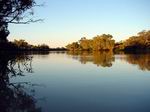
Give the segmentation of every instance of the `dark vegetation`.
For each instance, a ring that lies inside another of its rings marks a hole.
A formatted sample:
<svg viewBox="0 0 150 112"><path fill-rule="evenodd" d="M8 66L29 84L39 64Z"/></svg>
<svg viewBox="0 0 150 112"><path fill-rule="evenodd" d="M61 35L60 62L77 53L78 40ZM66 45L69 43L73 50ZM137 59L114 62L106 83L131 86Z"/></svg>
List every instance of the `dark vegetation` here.
<svg viewBox="0 0 150 112"><path fill-rule="evenodd" d="M47 45L46 44L36 45L32 45L25 41L26 40L21 39L19 40L15 40L11 42L4 42L0 43L0 50L3 51L12 51L10 50L15 51L64 51L67 49L63 47L51 48Z"/></svg>
<svg viewBox="0 0 150 112"><path fill-rule="evenodd" d="M28 23L40 21L41 20L34 20L30 18L28 18L34 14L33 9L33 7L37 6L34 0L0 0L0 42L2 42L6 43L7 41L7 37L9 34L8 25L12 23L15 24L28 24Z"/></svg>
<svg viewBox="0 0 150 112"><path fill-rule="evenodd" d="M88 39L85 37L81 38L78 42L74 42L70 44L67 45L66 48L62 47L55 48L51 48L47 45L46 44L36 45L32 45L27 42L26 41L21 39L19 40L15 40L11 42L7 41L8 42L0 42L0 50L11 50L28 51L63 51L67 50L72 51L111 51L118 52L123 51L129 53L133 53L140 52L138 53L145 52L150 52L150 31L143 31L139 33L138 32L137 36L133 36L123 41L117 42L115 44L115 40L113 40L113 36L108 34L98 35L94 37L92 38L94 39Z"/></svg>
<svg viewBox="0 0 150 112"><path fill-rule="evenodd" d="M138 36L133 36L128 38L127 40L120 42L116 43L115 46L115 50L121 50L125 51L134 52L138 51L141 52L146 51L150 51L150 31L143 31L141 32L140 32L136 35Z"/></svg>
<svg viewBox="0 0 150 112"><path fill-rule="evenodd" d="M27 24L37 22L42 20L40 19L35 19L37 20L32 19L33 14L34 16L33 8L37 6L41 6L42 5L37 5L35 1L33 0L0 0L0 50L3 51L1 50L7 51L5 50L22 51L42 51L55 50L62 51L60 50L65 50L65 48L49 48L49 46L45 44L37 45L38 46L29 44L24 40L14 40L13 42L9 42L7 38L10 32L9 33L8 26L10 24Z"/></svg>
<svg viewBox="0 0 150 112"><path fill-rule="evenodd" d="M109 34L98 35L94 37L91 39L86 39L85 37L81 38L78 42L74 42L66 46L66 50L65 48L49 48L49 46L45 44L34 46L36 45L32 45L28 44L25 40L16 40L13 42L9 42L7 39L7 38L9 34L8 25L11 24L27 24L37 22L42 20L40 19L32 19L32 15L34 15L33 8L37 6L41 6L42 5L37 5L35 1L33 0L0 0L0 50L20 50L25 51L23 50L35 51L39 51L56 50L60 51L63 50L80 51L126 51L130 52L141 51L150 51L150 31L143 31L141 32L136 36L129 37L129 39L119 42L116 42L116 44L114 39L113 41L113 36Z"/></svg>
<svg viewBox="0 0 150 112"><path fill-rule="evenodd" d="M24 76L24 72L31 73L33 72L32 63L32 56L27 55L23 53L16 53L4 52L0 52L0 111L3 112L41 112L41 108L36 106L37 99L34 96L34 90L27 90L27 87L29 87L33 89L33 84L32 84L29 82L11 82L11 78Z"/></svg>
<svg viewBox="0 0 150 112"><path fill-rule="evenodd" d="M115 52L119 51L134 52L139 52L137 51L141 52L146 51L144 52L150 51L150 31L143 31L139 33L137 34L139 35L130 37L128 39L120 42L116 42L115 44L115 40L111 39L114 37L112 35L106 34L108 35L104 34L99 36L99 35L95 37L92 39L86 39L85 37L78 41L79 42L74 42L70 44L69 44L66 46L67 50L74 51L115 51Z"/></svg>
<svg viewBox="0 0 150 112"><path fill-rule="evenodd" d="M50 49L48 45L44 44L38 45L37 46L35 45L28 44L28 42L25 42L27 41L20 39L22 40L15 40L12 42L1 43L0 45L0 49L3 50L12 50L17 51L15 50L20 51L42 51L40 50L45 51L46 51Z"/></svg>
<svg viewBox="0 0 150 112"><path fill-rule="evenodd" d="M26 42L23 40L18 40L20 41L15 40L14 42L8 42L7 38L9 34L8 25L12 23L15 24L26 24L36 22L41 20L34 20L31 18L28 17L31 16L34 14L33 9L33 7L37 6L34 0L0 0L0 50L30 50L28 49L37 50L47 50L49 47L47 45L43 44L38 46L34 46L30 45Z"/></svg>

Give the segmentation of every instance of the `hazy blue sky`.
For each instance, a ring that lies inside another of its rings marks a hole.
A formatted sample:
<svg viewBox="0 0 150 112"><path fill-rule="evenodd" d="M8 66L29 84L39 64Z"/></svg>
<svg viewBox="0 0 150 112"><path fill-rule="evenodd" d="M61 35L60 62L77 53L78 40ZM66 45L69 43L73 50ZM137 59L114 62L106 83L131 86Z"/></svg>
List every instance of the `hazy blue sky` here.
<svg viewBox="0 0 150 112"><path fill-rule="evenodd" d="M24 39L33 44L45 43L53 47L60 46L64 46L70 42L79 40L82 37L92 38L93 37L104 33L108 34L108 33L113 35L115 40L119 41L125 39L130 36L135 35L139 32L143 30L150 30L150 0L35 0L39 3L45 3L45 7L39 7L35 8L35 17L44 19L44 22L40 23L36 23L28 25L10 25L9 28L10 32L9 39L12 40L15 38L20 39Z"/></svg>

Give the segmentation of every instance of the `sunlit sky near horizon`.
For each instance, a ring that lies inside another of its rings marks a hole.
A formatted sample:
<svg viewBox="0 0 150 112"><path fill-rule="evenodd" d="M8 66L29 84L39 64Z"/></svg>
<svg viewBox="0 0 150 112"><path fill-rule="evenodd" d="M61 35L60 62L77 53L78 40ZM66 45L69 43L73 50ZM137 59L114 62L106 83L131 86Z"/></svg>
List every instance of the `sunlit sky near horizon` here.
<svg viewBox="0 0 150 112"><path fill-rule="evenodd" d="M9 40L20 39L24 39L30 43L35 45L45 43L52 47L65 46L65 45L74 41L78 41L82 37L92 38L97 35L104 34L109 34L113 35L114 39L117 41L124 40L130 36L135 35L139 32L143 30L150 30L150 0L34 0L38 3L44 3L44 7L37 7L34 9L35 13L35 19L44 19L43 22L28 24L30 25L10 25L9 28L10 31Z"/></svg>

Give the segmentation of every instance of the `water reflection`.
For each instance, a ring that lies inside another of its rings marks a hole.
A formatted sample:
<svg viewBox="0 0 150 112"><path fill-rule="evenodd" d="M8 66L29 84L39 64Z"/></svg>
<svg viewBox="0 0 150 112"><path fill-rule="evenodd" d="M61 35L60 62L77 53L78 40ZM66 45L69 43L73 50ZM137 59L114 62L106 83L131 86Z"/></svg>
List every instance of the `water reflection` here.
<svg viewBox="0 0 150 112"><path fill-rule="evenodd" d="M122 53L118 55L113 54L113 52L45 52L23 53L20 54L16 53L12 53L0 52L0 112L41 112L43 108L54 112L58 112L60 110L67 110L69 106L71 111L72 110L80 112L81 106L85 106L85 111L91 109L96 110L104 109L104 111L108 107L111 107L116 104L118 109L118 103L116 99L119 95L119 100L117 100L123 104L119 107L124 109L124 103L126 100L126 105L133 105L135 109L138 107L134 102L130 102L130 98L135 102L141 102L142 99L145 103L145 96L148 97L145 104L148 104L149 100L149 91L147 91L149 86L148 72L141 72L147 75L140 75L140 79L130 75L131 73L142 74L137 69L128 65L138 65L140 70L150 70L150 54L126 54ZM43 89L39 88L36 89L32 86L41 86L37 84L32 84L28 82L19 82L17 81L12 83L10 79L19 76L23 76L29 73L37 74L30 77L32 77L31 81L35 83L42 83L48 87ZM76 68L74 67L82 65L81 64L86 64L91 63L97 66L93 68L92 75L86 75L91 73L86 71L92 66L87 66L83 68L78 67ZM46 95L47 104L42 102L39 103L39 99L35 98L35 94L38 94L40 97ZM40 70L33 73L33 69L32 65L33 61L36 66L36 70ZM100 67L105 67L106 69L94 71L99 68ZM135 70L132 72L128 72L130 67ZM78 61L81 63L74 63L73 59ZM63 61L71 61L69 65ZM74 109L71 109L72 105L76 105ZM65 57L70 57L73 58L70 60ZM68 67L70 67L72 71L68 71ZM106 105L106 108L103 106L99 106L103 104ZM108 70L107 67L111 67L113 68ZM41 105L42 109L37 106L37 105ZM118 69L121 65L123 69ZM125 73L121 77L120 73ZM140 95L138 97L138 101L136 95ZM58 68L61 68L59 73ZM89 106L87 107L90 103L91 107ZM49 112L48 110L43 112ZM126 63L122 63L125 61ZM141 98L141 94L143 95ZM143 102L140 104L144 104ZM91 102L94 101L95 103ZM51 107L48 106L51 105Z"/></svg>
<svg viewBox="0 0 150 112"><path fill-rule="evenodd" d="M85 52L77 51L69 51L68 50L67 55L69 55L74 59L79 61L83 64L87 64L88 62L92 62L94 64L98 66L105 67L112 67L113 63L114 61L115 63L115 59L119 59L119 60L128 62L129 64L138 65L139 69L145 71L143 70L148 70L149 72L150 68L150 54L126 54L122 52L119 55L115 56L116 55L112 52L91 52L83 51Z"/></svg>
<svg viewBox="0 0 150 112"><path fill-rule="evenodd" d="M138 67L140 70L147 71L145 70L150 71L150 54L128 54L124 56L125 57L120 59L124 60L130 64L137 65L138 65Z"/></svg>
<svg viewBox="0 0 150 112"><path fill-rule="evenodd" d="M11 83L10 80L11 77L22 76L24 75L24 72L28 72L32 73L33 72L32 65L32 56L31 56L24 54L18 54L14 53L12 54L4 52L0 52L0 108L1 112L40 112L41 110L41 109L36 107L36 100L33 96L33 92L35 91L31 91L30 93L27 93L26 88L26 86L31 86L33 85L27 82L13 83Z"/></svg>
<svg viewBox="0 0 150 112"><path fill-rule="evenodd" d="M79 52L75 51L77 52L70 51L66 53L69 55L71 55L74 57L72 58L78 60L83 64L85 64L89 62L93 62L91 63L98 65L96 66L107 67L111 67L113 62L115 61L115 59L113 53L114 52L89 52L85 51L83 52Z"/></svg>

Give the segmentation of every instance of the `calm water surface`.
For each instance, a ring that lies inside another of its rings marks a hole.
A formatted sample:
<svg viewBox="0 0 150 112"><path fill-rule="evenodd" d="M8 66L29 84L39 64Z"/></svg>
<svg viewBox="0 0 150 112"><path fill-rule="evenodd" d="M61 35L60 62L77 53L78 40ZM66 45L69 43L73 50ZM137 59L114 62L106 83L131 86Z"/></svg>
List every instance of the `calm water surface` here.
<svg viewBox="0 0 150 112"><path fill-rule="evenodd" d="M94 112L150 112L150 54L114 54L110 52L96 52L92 53L84 52L49 52L51 53L39 54L27 54L14 56L0 57L0 63L2 63L0 66L0 71L3 76L1 82L0 80L1 85L0 108L7 112L24 112L25 110L28 112Z"/></svg>

